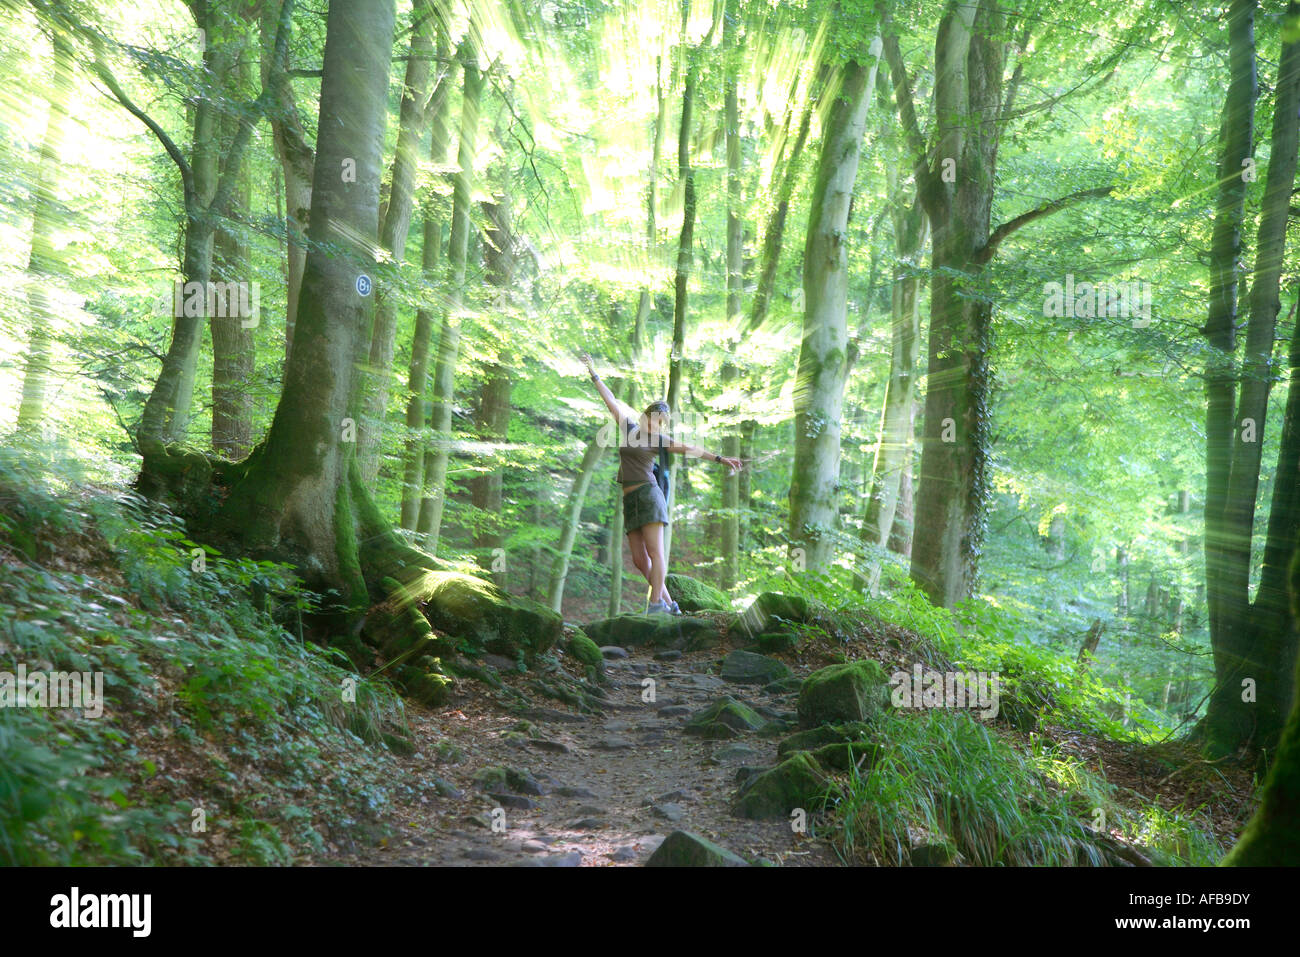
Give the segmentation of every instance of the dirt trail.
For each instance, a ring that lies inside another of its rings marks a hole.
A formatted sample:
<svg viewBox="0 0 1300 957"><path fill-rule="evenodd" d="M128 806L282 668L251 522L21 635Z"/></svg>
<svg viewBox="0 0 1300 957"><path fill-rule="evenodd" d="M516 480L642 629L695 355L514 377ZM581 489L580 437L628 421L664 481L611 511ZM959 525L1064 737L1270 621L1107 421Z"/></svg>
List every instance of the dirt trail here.
<svg viewBox="0 0 1300 957"><path fill-rule="evenodd" d="M431 782L416 801L389 809L385 817L395 833L383 845L344 849L319 863L366 865L618 866L643 864L666 835L679 828L694 831L743 856L785 866L835 864L835 857L824 843L795 832L788 821L750 821L732 815L730 808L739 768L774 765L780 736L764 737L752 732L724 741L705 741L681 731L691 715L728 694L770 719L793 719L794 696L725 681L715 674L725 650L656 654L649 649L605 660L608 697L604 715L581 715L553 702L540 703L522 715L505 709L504 696L472 681L449 707L431 710L410 707L410 723L418 747L415 754L400 759L406 773ZM526 774L502 785L475 781L476 771L499 765ZM646 701L645 678L653 679L654 701Z"/></svg>

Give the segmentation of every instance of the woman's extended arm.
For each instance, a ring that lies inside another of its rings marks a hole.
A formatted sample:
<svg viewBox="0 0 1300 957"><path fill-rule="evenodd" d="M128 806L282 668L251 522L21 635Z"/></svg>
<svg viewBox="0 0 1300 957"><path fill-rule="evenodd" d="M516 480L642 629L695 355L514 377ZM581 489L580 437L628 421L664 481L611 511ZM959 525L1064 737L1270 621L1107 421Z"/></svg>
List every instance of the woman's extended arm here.
<svg viewBox="0 0 1300 957"><path fill-rule="evenodd" d="M671 440L666 447L669 452L686 455L692 457L698 457L725 464L734 472L739 470L744 466L740 458L728 458L695 446L688 445Z"/></svg>

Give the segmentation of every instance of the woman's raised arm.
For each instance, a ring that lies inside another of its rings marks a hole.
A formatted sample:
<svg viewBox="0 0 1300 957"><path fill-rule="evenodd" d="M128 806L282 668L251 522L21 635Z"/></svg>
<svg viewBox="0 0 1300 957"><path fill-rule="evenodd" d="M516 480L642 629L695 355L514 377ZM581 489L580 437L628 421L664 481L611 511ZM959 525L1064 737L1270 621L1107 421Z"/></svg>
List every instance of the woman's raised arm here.
<svg viewBox="0 0 1300 957"><path fill-rule="evenodd" d="M628 419L637 420L638 413L616 398L602 380L595 370L593 361L587 353L583 352L580 357L587 370L601 397L616 420Z"/></svg>

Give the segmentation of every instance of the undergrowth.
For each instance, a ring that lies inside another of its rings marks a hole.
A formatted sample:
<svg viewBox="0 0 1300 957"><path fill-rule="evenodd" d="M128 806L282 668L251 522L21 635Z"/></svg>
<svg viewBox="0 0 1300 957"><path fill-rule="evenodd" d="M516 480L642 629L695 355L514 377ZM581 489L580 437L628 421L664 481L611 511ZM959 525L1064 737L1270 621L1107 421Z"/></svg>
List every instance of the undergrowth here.
<svg viewBox="0 0 1300 957"><path fill-rule="evenodd" d="M189 540L179 519L128 494L113 496L76 487L47 471L36 474L14 454L0 450L0 672L101 672L104 708L99 718L80 708L0 707L0 863L32 865L164 863L291 863L347 835L377 831L378 812L403 790L419 786L394 774L390 747L402 747L406 730L402 700L387 684L358 677L341 654L303 641L291 626L312 603L287 567L224 557Z"/></svg>

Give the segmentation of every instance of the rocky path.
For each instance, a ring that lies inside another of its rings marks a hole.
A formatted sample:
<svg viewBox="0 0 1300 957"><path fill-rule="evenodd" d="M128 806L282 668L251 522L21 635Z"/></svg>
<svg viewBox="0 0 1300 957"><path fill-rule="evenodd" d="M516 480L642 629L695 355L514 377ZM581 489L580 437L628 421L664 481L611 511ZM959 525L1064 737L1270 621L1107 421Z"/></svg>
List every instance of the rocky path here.
<svg viewBox="0 0 1300 957"><path fill-rule="evenodd" d="M834 864L836 859L825 843L796 832L788 821L749 821L731 812L737 783L754 769L775 765L778 740L793 726L797 681L765 685L725 679L719 674L725 650L684 652L603 648L606 697L602 715L581 714L550 702L529 708L507 707L511 698L473 683L449 708L409 712L417 752L400 760L413 781L423 781L417 798L384 814L395 835L377 846L346 846L320 863L359 865L623 866L643 864L669 833L682 828L708 838L752 862L786 866ZM733 732L714 724L712 733L728 736L713 741L688 732L690 718L728 696L754 709L765 722L759 729ZM727 679L751 677L730 663ZM779 667L768 657L749 663Z"/></svg>

